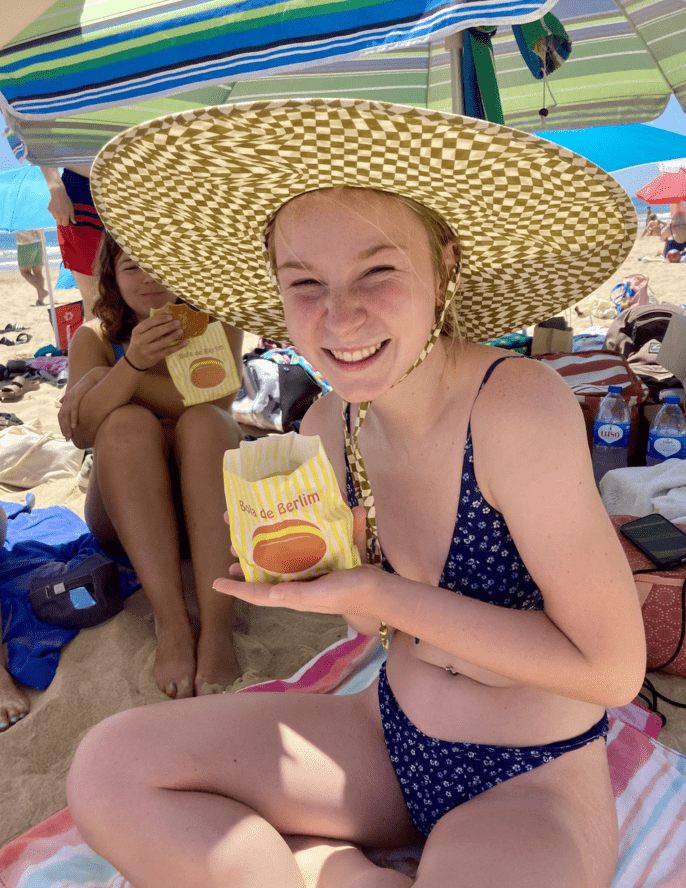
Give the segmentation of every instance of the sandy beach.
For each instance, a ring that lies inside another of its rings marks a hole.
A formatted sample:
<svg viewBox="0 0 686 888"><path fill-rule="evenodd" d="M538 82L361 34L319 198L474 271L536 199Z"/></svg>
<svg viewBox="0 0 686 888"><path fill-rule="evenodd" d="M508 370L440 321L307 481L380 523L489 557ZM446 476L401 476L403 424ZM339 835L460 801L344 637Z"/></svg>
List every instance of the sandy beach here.
<svg viewBox="0 0 686 888"><path fill-rule="evenodd" d="M116 711L167 699L154 685L151 671L155 645L151 610L142 591L128 598L125 613L94 629L84 630L63 650L57 675L46 691L28 691L33 709L28 717L0 737L0 758L3 763L0 793L0 846L65 805L64 779L76 746L89 727ZM347 633L342 618L258 609L239 606L236 630L236 647L245 675L237 687L276 677L289 677L317 653ZM0 365L11 359L30 359L40 347L56 343L46 306L35 306L35 292L17 271L0 274L0 329L11 323L22 323L32 338L27 344L0 347ZM677 304L686 303L686 261L679 265L656 261L644 261L642 257L654 258L661 246L660 238L639 238L623 266L593 296L609 300L613 285L635 274L645 274L656 300ZM46 380L18 401L0 403L0 411L16 414L26 425L63 443L57 420L61 389ZM37 509L61 504L83 518L84 494L75 476L45 481L32 487ZM665 704L669 721L659 740L686 753L686 716ZM656 683L667 694L686 701L686 680L660 675ZM24 504L27 489L0 484L0 499ZM592 321L571 311L567 313L575 333L585 330ZM56 304L76 301L78 290L55 291ZM244 352L255 346L255 337L245 336ZM192 577L188 571L186 587L192 603ZM609 326L610 319L594 319L600 326ZM15 340L16 333L1 334Z"/></svg>

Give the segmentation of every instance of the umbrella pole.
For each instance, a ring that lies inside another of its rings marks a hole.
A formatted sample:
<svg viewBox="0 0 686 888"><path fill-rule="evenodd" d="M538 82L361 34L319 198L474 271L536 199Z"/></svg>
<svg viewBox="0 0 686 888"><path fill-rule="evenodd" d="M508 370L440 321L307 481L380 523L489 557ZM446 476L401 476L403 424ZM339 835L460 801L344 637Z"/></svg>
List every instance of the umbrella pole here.
<svg viewBox="0 0 686 888"><path fill-rule="evenodd" d="M450 58L451 85L452 103L452 113L464 116L463 76L463 58L464 32L460 31L448 36L445 41L445 49L449 52Z"/></svg>
<svg viewBox="0 0 686 888"><path fill-rule="evenodd" d="M49 310L53 329L55 336L55 344L59 348L59 336L54 298L49 265L46 242L45 240L44 229L40 229L43 256L43 260L47 286L49 295L50 305Z"/></svg>

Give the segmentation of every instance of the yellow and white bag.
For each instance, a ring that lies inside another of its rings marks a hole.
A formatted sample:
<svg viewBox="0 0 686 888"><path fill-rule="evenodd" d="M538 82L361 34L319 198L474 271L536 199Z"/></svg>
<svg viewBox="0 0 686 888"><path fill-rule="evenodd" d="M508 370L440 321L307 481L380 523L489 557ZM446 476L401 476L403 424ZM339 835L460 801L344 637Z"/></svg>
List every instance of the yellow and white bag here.
<svg viewBox="0 0 686 888"><path fill-rule="evenodd" d="M241 442L240 447L226 452L224 459L224 480L232 542L238 556L246 581L271 583L312 578L332 571L353 568L361 564L352 536L352 512L342 498L334 472L318 436L303 436L292 432L285 435L264 437L252 442Z"/></svg>
<svg viewBox="0 0 686 888"><path fill-rule="evenodd" d="M180 350L170 355L165 359L173 382L183 398L184 406L216 400L237 391L240 387L241 383L227 337L221 322L216 321L208 324L204 332L189 339L188 344Z"/></svg>

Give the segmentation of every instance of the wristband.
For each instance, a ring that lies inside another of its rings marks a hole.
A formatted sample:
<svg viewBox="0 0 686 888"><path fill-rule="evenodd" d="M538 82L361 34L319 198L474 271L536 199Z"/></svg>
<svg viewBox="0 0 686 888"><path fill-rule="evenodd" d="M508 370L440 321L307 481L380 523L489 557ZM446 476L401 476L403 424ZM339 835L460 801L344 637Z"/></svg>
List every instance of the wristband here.
<svg viewBox="0 0 686 888"><path fill-rule="evenodd" d="M140 368L133 364L125 353L123 354L124 359L132 368L138 372L147 372L147 368Z"/></svg>

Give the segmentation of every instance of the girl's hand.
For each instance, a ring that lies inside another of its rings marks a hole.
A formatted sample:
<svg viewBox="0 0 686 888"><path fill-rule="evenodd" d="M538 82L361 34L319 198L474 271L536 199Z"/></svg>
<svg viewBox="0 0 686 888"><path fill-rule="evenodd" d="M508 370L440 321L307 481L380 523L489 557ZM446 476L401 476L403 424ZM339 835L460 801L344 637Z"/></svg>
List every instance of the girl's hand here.
<svg viewBox="0 0 686 888"><path fill-rule="evenodd" d="M188 343L182 339L182 326L180 321L165 313L145 319L135 326L132 332L131 341L126 353L129 360L137 368L147 371L169 355L183 348Z"/></svg>
<svg viewBox="0 0 686 888"><path fill-rule="evenodd" d="M80 404L84 396L102 380L109 372L111 368L103 366L99 366L91 369L79 379L77 383L67 389L60 401L61 405L58 414L58 422L66 441L70 441L74 430L78 424Z"/></svg>
<svg viewBox="0 0 686 888"><path fill-rule="evenodd" d="M270 584L248 583L241 580L242 570L238 562L230 567L231 578L218 578L213 585L214 590L242 599L257 606L282 607L305 612L377 618L368 605L381 571L377 567L366 564L366 520L364 507L353 507L353 538L363 562L362 567L333 572L311 580ZM234 547L231 552L236 556Z"/></svg>

